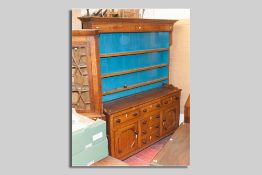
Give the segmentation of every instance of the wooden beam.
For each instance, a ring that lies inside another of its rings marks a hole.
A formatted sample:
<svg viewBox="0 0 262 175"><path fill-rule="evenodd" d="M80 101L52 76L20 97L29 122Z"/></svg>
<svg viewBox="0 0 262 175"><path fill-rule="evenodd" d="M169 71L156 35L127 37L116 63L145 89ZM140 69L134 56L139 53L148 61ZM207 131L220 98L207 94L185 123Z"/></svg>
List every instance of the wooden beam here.
<svg viewBox="0 0 262 175"><path fill-rule="evenodd" d="M150 81L149 81L142 83L138 84L125 87L116 89L109 91L103 92L103 96L119 92L127 90L132 89L139 87L144 86L155 83L165 80L169 79L167 78L161 78L159 79L154 80Z"/></svg>
<svg viewBox="0 0 262 175"><path fill-rule="evenodd" d="M101 74L101 78L105 78L115 76L127 74L136 72L140 72L142 71L154 69L162 67L168 66L168 64L160 64L158 65L151 66L135 69L130 70L119 72L113 73L102 75Z"/></svg>
<svg viewBox="0 0 262 175"><path fill-rule="evenodd" d="M160 48L158 49L142 50L138 51L122 52L117 53L105 54L100 54L100 58L110 57L117 56L129 55L140 54L148 53L157 52L170 50L167 48Z"/></svg>

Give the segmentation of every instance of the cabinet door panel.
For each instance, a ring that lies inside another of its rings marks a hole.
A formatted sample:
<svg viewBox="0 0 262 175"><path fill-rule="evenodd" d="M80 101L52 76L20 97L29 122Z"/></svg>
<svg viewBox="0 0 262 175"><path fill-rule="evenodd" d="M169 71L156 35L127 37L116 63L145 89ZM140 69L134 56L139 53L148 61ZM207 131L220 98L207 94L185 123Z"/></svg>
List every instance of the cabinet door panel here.
<svg viewBox="0 0 262 175"><path fill-rule="evenodd" d="M130 124L126 126L121 128L117 131L115 133L115 149L116 157L118 158L126 155L137 149L138 145L138 126L137 121L136 123Z"/></svg>
<svg viewBox="0 0 262 175"><path fill-rule="evenodd" d="M177 128L179 124L179 116L178 112L179 112L177 107L171 107L173 108L168 108L164 110L163 115L162 122L163 128L162 133L163 131L162 135L168 134L169 133Z"/></svg>

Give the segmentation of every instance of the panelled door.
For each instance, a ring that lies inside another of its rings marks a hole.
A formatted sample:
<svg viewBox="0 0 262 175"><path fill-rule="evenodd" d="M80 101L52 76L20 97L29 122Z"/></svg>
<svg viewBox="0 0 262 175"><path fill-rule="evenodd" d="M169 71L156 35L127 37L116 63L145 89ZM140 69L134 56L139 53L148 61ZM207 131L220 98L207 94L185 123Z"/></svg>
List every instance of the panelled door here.
<svg viewBox="0 0 262 175"><path fill-rule="evenodd" d="M117 158L119 158L128 154L134 151L138 148L138 124L136 121L135 123L129 124L121 128L115 132L115 153Z"/></svg>
<svg viewBox="0 0 262 175"><path fill-rule="evenodd" d="M165 135L169 133L175 129L179 126L179 116L178 111L176 106L173 106L175 107L165 109L163 112L162 123L162 135Z"/></svg>

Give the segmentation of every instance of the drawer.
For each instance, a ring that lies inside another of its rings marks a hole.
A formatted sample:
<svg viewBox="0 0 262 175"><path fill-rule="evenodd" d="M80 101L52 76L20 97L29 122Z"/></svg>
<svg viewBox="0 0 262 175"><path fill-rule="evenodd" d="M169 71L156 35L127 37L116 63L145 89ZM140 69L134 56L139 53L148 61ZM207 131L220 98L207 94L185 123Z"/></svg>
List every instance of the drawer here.
<svg viewBox="0 0 262 175"><path fill-rule="evenodd" d="M160 123L160 113L156 113L151 115L150 115L148 119L149 119L149 123L152 123L150 124L158 122Z"/></svg>
<svg viewBox="0 0 262 175"><path fill-rule="evenodd" d="M146 105L141 106L141 112L140 110L141 114L145 114L152 111L157 110L161 108L161 102L160 101L156 101L156 102L146 104Z"/></svg>
<svg viewBox="0 0 262 175"><path fill-rule="evenodd" d="M160 131L160 123L154 123L150 125L148 129L149 132L151 133L155 132Z"/></svg>
<svg viewBox="0 0 262 175"><path fill-rule="evenodd" d="M114 125L118 125L123 123L129 120L131 120L139 117L139 110L131 110L133 111L129 111L125 112L122 114L114 116L113 119Z"/></svg>
<svg viewBox="0 0 262 175"><path fill-rule="evenodd" d="M141 135L142 137L147 135L149 133L149 129L148 131L150 125L149 118L145 118L140 121L141 129Z"/></svg>
<svg viewBox="0 0 262 175"><path fill-rule="evenodd" d="M149 144L150 144L155 141L159 139L160 137L160 131L156 131L152 133L151 133L144 137L142 137L141 142L141 146L143 147L148 145Z"/></svg>
<svg viewBox="0 0 262 175"><path fill-rule="evenodd" d="M160 131L160 130L153 133L149 136L151 136L151 142L153 142L159 139L160 137Z"/></svg>
<svg viewBox="0 0 262 175"><path fill-rule="evenodd" d="M180 99L179 95L171 95L173 96L169 96L161 100L162 106L168 106L168 105L176 103L178 100L179 102L179 97Z"/></svg>
<svg viewBox="0 0 262 175"><path fill-rule="evenodd" d="M148 146L146 145L150 144L150 142L149 137L145 137L141 139L141 147Z"/></svg>

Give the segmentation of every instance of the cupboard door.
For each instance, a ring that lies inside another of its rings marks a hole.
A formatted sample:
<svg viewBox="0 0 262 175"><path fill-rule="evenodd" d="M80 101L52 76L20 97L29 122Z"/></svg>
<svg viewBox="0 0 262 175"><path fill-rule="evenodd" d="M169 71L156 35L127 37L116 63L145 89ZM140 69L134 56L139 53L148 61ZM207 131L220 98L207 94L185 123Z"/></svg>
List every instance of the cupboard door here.
<svg viewBox="0 0 262 175"><path fill-rule="evenodd" d="M134 151L138 148L138 123L136 122L137 123L133 123L121 128L115 132L115 153L117 158L119 158L128 154Z"/></svg>
<svg viewBox="0 0 262 175"><path fill-rule="evenodd" d="M178 111L179 112L177 107L171 107L173 108L168 108L163 111L162 124L163 126L162 135L165 135L171 132L176 129L179 125L179 115Z"/></svg>

